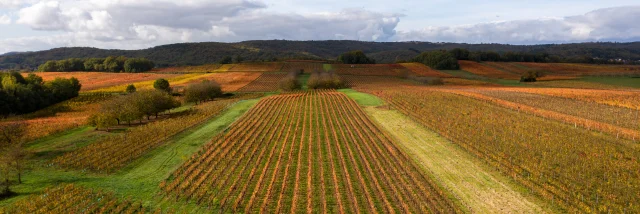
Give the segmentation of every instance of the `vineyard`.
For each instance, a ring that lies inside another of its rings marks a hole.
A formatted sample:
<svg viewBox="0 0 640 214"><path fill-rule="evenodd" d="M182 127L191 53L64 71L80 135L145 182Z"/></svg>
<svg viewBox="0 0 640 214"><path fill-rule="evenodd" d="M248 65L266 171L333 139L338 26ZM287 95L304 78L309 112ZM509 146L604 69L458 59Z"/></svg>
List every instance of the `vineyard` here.
<svg viewBox="0 0 640 214"><path fill-rule="evenodd" d="M237 90L239 92L259 92L274 91L278 90L278 85L279 81L288 75L285 73L279 73L272 72L270 73L262 73L259 77L248 84L242 87Z"/></svg>
<svg viewBox="0 0 640 214"><path fill-rule="evenodd" d="M268 72L281 71L282 67L283 67L284 63L278 62L268 62L263 63L248 63L234 64L234 66L227 70L230 72Z"/></svg>
<svg viewBox="0 0 640 214"><path fill-rule="evenodd" d="M34 195L19 201L6 209L0 208L0 213L35 214L62 213L153 213L162 213L162 210L150 210L144 207L141 202L125 200L120 200L112 194L96 191L70 184L46 189L42 194Z"/></svg>
<svg viewBox="0 0 640 214"><path fill-rule="evenodd" d="M456 143L468 151L496 167L533 192L561 206L569 212L604 212L627 213L640 211L640 206L635 202L640 201L640 178L639 163L640 152L636 143L607 135L597 135L585 129L578 129L571 126L496 106L486 102L450 93L426 90L418 91L386 90L371 92L383 98L396 108L433 130Z"/></svg>
<svg viewBox="0 0 640 214"><path fill-rule="evenodd" d="M30 141L60 132L68 129L75 128L85 125L89 116L99 110L100 103L111 98L111 94L93 93L85 93L77 97L20 117L16 118L9 118L8 120L0 121L0 123L10 123L18 121L21 121L27 124L26 132L23 138L24 141Z"/></svg>
<svg viewBox="0 0 640 214"><path fill-rule="evenodd" d="M552 74L561 75L579 76L590 75L600 75L604 76L609 75L640 75L640 66L610 65L595 65L587 64L565 63L532 63L522 62L517 64L526 67L530 69L538 70L547 72Z"/></svg>
<svg viewBox="0 0 640 214"><path fill-rule="evenodd" d="M193 73L214 73L219 71L218 69L224 65L218 64L208 64L206 65L194 66L176 67L172 67L157 69L153 70L154 73L166 73L172 74Z"/></svg>
<svg viewBox="0 0 640 214"><path fill-rule="evenodd" d="M330 91L314 91L314 92L278 95L263 99L241 119L234 124L225 134L218 136L173 173L166 181L160 184L167 197L191 201L221 212L270 213L322 212L339 213L409 212L420 213L432 212L443 213L459 212L435 185L396 147L387 134L372 123L356 103L341 93Z"/></svg>
<svg viewBox="0 0 640 214"><path fill-rule="evenodd" d="M421 76L436 77L446 78L453 77L452 75L445 73L439 71L431 68L421 63L401 63L399 64L408 69L415 75Z"/></svg>
<svg viewBox="0 0 640 214"><path fill-rule="evenodd" d="M392 76L401 77L405 76L410 73L408 69L398 64L357 64L353 65L349 64L332 64L330 68L340 75L349 75L372 76Z"/></svg>
<svg viewBox="0 0 640 214"><path fill-rule="evenodd" d="M96 72L40 72L36 74L41 77L46 81L49 81L59 77L64 78L69 78L74 77L78 79L82 85L81 91L90 91L96 89L128 84L145 81L152 81L159 78L170 78L177 77L177 74L166 74L144 73L118 73ZM22 74L26 76L27 72Z"/></svg>
<svg viewBox="0 0 640 214"><path fill-rule="evenodd" d="M226 72L224 73L213 73L200 76L196 79L190 79L186 82L182 81L172 84L172 86L177 87L183 87L187 85L200 82L203 80L207 80L214 81L221 85L223 91L227 92L231 92L236 91L250 83L260 77L262 73L252 72Z"/></svg>
<svg viewBox="0 0 640 214"><path fill-rule="evenodd" d="M303 62L286 62L282 68L282 72L287 72L295 70L297 71L301 69L304 70L304 73L310 73L314 71L322 71L323 69L323 63Z"/></svg>
<svg viewBox="0 0 640 214"><path fill-rule="evenodd" d="M468 61L460 60L459 62L461 69L481 76L492 77L490 78L509 79L520 79L521 75L519 75L507 72L502 71L473 61Z"/></svg>
<svg viewBox="0 0 640 214"><path fill-rule="evenodd" d="M146 73L56 72L37 73L46 79L77 77L83 90L78 96L34 112L0 118L0 213L391 213L640 213L640 86L632 76L640 74L639 66L559 63L491 62L459 61L461 70L436 70L420 63L374 64L330 64L337 61L290 60L286 61L158 68ZM3 75L0 100L24 92L25 87L39 88L37 79L26 78L20 89L17 76ZM154 81L165 78L172 90L154 90ZM537 82L520 82L521 76L541 72ZM0 110L12 112L13 108L0 102ZM54 96L54 86L41 97Z"/></svg>
<svg viewBox="0 0 640 214"><path fill-rule="evenodd" d="M167 139L189 128L197 125L207 120L223 111L230 105L242 99L251 99L263 96L259 94L247 94L229 99L209 102L200 105L185 115L162 120L127 130L125 134L111 136L97 142L60 156L53 160L53 165L64 168L86 170L109 173L119 169L153 149L161 145Z"/></svg>

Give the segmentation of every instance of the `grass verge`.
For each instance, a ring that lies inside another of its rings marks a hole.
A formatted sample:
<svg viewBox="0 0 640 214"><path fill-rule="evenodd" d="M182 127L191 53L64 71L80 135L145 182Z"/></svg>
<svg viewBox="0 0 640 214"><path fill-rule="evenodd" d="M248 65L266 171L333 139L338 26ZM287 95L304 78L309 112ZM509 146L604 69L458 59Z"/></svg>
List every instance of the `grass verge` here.
<svg viewBox="0 0 640 214"><path fill-rule="evenodd" d="M473 213L538 213L553 212L553 208L534 196L527 193L527 191L505 176L485 165L481 161L446 139L420 125L398 111L372 107L366 107L366 112L379 124L388 131L403 150L416 161L426 174L433 178L442 188L449 192L456 202L468 212Z"/></svg>

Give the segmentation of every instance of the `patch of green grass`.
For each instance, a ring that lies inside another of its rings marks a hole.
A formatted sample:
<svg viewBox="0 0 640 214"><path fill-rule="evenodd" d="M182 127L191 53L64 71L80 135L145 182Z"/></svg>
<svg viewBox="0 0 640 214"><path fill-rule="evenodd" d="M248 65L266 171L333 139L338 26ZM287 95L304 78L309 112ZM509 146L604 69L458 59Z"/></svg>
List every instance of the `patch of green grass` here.
<svg viewBox="0 0 640 214"><path fill-rule="evenodd" d="M337 91L344 93L349 97L354 100L359 104L363 106L381 106L385 103L381 99L376 96L370 94L359 92L355 90L351 89L341 89Z"/></svg>
<svg viewBox="0 0 640 214"><path fill-rule="evenodd" d="M202 207L189 203L170 200L163 200L159 194L160 190L158 185L191 156L216 135L222 132L230 125L257 103L261 99L254 99L239 102L232 106L214 119L175 136L169 140L162 146L152 151L115 174L107 175L89 173L84 171L68 170L60 170L47 166L47 162L42 160L40 164L34 164L33 168L22 176L25 182L12 188L19 196L0 201L0 207L8 205L31 194L41 193L46 187L66 183L74 183L95 189L113 192L121 198L128 198L142 202L146 206L150 206L154 208L170 208L188 212L201 212ZM76 136L81 136L85 129L75 131L59 137L72 139ZM46 145L42 142L33 145Z"/></svg>
<svg viewBox="0 0 640 214"><path fill-rule="evenodd" d="M640 88L640 78L638 77L583 77L585 78L581 78L581 80L589 82L599 83L603 84L619 86L638 88Z"/></svg>
<svg viewBox="0 0 640 214"><path fill-rule="evenodd" d="M330 64L323 64L323 69L326 71L332 70L332 65Z"/></svg>
<svg viewBox="0 0 640 214"><path fill-rule="evenodd" d="M308 79L310 78L310 74L303 74L298 77L298 81L299 81L303 90L304 90L308 89L307 84Z"/></svg>

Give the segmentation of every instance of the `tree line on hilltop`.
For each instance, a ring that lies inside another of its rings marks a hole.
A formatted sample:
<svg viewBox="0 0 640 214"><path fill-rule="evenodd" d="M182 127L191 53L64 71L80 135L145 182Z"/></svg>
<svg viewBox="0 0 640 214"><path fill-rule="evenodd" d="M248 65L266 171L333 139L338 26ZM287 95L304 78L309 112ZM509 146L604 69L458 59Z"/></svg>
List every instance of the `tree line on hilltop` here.
<svg viewBox="0 0 640 214"><path fill-rule="evenodd" d="M16 53L0 55L0 69L32 70L49 60L57 60L75 58L105 58L109 56L125 56L131 58L145 58L150 60L160 67L212 64L224 61L229 63L229 56L239 56L246 62L256 62L295 59L324 60L335 60L340 54L353 50L361 50L378 63L393 63L399 61L409 61L419 53L436 50L452 50L456 48L466 49L473 53L480 53L480 60L488 60L495 59L496 54L501 55L499 60L520 61L554 62L595 63L623 63L628 64L639 63L640 57L640 42L628 43L587 43L565 44L529 45L482 44L439 43L423 42L373 42L351 41L301 41L266 40L262 41L249 41L234 43L219 43L213 42L170 44L141 50L108 50L84 47L68 48L56 48L44 51ZM473 60L478 57L469 57Z"/></svg>
<svg viewBox="0 0 640 214"><path fill-rule="evenodd" d="M127 58L123 56L111 56L104 58L88 58L84 59L78 58L74 58L59 60L54 60L48 61L38 67L38 71L50 72L87 71L114 72L120 72L135 73L148 71L153 69L155 66L154 62L144 58Z"/></svg>

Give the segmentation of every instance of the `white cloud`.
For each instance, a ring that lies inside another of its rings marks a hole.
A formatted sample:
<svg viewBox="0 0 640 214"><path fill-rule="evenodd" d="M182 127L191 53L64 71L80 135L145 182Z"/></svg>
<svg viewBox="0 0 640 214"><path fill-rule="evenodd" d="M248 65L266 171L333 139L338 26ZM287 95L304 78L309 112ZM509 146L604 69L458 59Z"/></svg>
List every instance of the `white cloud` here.
<svg viewBox="0 0 640 214"><path fill-rule="evenodd" d="M36 30L61 30L65 28L66 21L59 6L59 2L55 1L43 1L25 8L20 9L19 14L19 18L16 23L27 25Z"/></svg>
<svg viewBox="0 0 640 214"><path fill-rule="evenodd" d="M0 9L3 8L17 8L24 5L31 4L37 1L38 0L0 0Z"/></svg>
<svg viewBox="0 0 640 214"><path fill-rule="evenodd" d="M484 43L503 43L522 44L605 40L624 41L640 39L640 25L634 21L640 20L640 7L621 7L596 10L583 15L560 18L547 18L511 21L506 21L454 26L428 26L413 30L398 31L397 26L403 18L402 14L376 12L365 9L348 9L330 12L292 12L284 13L268 9L265 3L249 0L185 0L181 1L167 0L75 0L41 1L23 5L18 1L0 0L0 4L22 5L22 8L11 14L18 17L15 23L29 27L35 31L52 32L47 36L0 39L0 53L11 51L41 50L61 46L89 46L103 48L136 49L171 43L213 41L230 42L263 39L318 40L343 39L373 41L405 41L409 40Z"/></svg>
<svg viewBox="0 0 640 214"><path fill-rule="evenodd" d="M506 21L447 27L427 27L420 29L400 32L393 39L402 41L417 40L447 42L486 43L535 44L544 43L576 42L593 41L630 41L640 39L640 23L636 22L640 19L640 6L599 9L582 15L559 18L548 18L533 20Z"/></svg>
<svg viewBox="0 0 640 214"><path fill-rule="evenodd" d="M10 17L7 15L3 15L1 16L0 17L0 25L4 25L11 24L11 20L12 21Z"/></svg>

